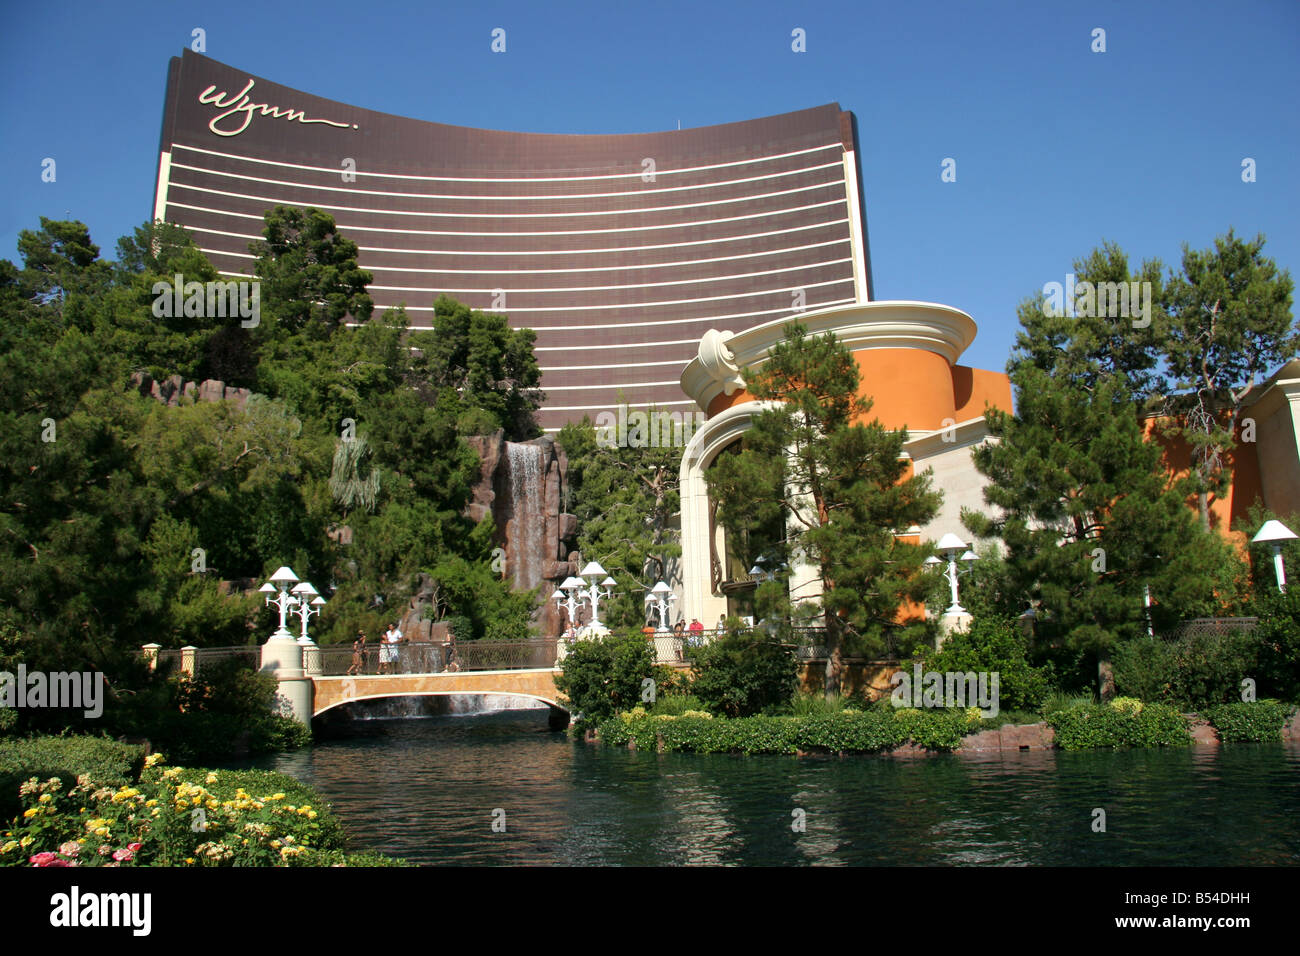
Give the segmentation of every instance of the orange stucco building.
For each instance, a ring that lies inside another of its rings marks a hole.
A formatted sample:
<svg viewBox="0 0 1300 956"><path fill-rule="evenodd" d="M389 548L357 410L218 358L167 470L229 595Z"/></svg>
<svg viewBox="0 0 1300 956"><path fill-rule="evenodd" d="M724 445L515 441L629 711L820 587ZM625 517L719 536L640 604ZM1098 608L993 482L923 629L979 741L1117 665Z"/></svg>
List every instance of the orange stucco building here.
<svg viewBox="0 0 1300 956"><path fill-rule="evenodd" d="M872 400L871 416L890 429L907 428L905 450L914 471L932 470L934 486L944 492L941 510L927 526L895 530L911 540L937 540L949 532L971 541L959 518L962 508L988 509L982 493L986 483L974 466L970 454L988 435L986 408L1012 409L1012 388L1005 373L963 366L957 362L977 334L973 319L959 310L939 304L908 301L870 301L795 314L736 333L709 331L700 340L697 355L680 376L683 390L707 416L685 448L681 464L681 523L683 554L677 586L685 613L707 623L737 610L729 595L736 592L724 534L713 520L704 475L718 454L740 438L761 406L745 389L741 370L761 366L770 348L782 341L785 323L797 318L813 336L832 332L852 351L861 374L860 394ZM1234 478L1228 494L1211 500L1212 522L1244 546L1244 536L1230 530L1258 500L1280 516L1300 512L1300 362L1290 362L1248 395L1236 449L1225 458ZM1185 473L1189 462L1187 443L1152 435L1163 443L1170 474ZM820 595L810 569L794 568L791 581L792 597L813 600Z"/></svg>

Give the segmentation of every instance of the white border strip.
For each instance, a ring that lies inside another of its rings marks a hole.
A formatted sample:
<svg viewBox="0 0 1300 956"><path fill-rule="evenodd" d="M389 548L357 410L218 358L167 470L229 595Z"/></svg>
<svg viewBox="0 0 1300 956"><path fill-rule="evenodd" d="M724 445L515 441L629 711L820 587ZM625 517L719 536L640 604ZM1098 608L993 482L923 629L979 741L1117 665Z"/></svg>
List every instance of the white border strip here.
<svg viewBox="0 0 1300 956"><path fill-rule="evenodd" d="M432 212L345 206L310 202L311 207L347 214L418 217L440 219L472 220L481 219L506 220L549 219L576 219L609 216L628 217L641 214L686 211L702 207L754 202L758 200L787 196L837 186L847 187L843 178L827 182L777 191L733 198L690 202L677 205L622 209L604 209L549 213L498 213ZM302 202L287 199L271 198L208 188L178 182L171 184L176 188L229 198L266 204L268 208L274 206L303 206ZM695 223L674 223L677 228Z"/></svg>
<svg viewBox="0 0 1300 956"><path fill-rule="evenodd" d="M205 175L223 176L249 182L299 189L385 197L472 202L507 201L511 202L584 200L590 199L638 197L650 194L743 185L765 180L830 169L843 169L842 161L745 178L679 186L660 186L656 183L647 183L648 188L638 191L628 190L619 192L481 196L432 193L409 193L359 189L347 186L332 186L276 180L178 163L172 164L177 168Z"/></svg>
<svg viewBox="0 0 1300 956"><path fill-rule="evenodd" d="M578 182L619 179L638 179L644 174L642 170L627 173L561 177L454 177L372 172L357 169L357 176L432 182L503 183ZM656 176L683 174L769 162L831 149L843 149L842 142L838 140L825 145L761 157L700 166L656 171ZM339 175L343 170L269 160L232 154L173 142L172 151L179 149L245 162L324 173L331 176Z"/></svg>

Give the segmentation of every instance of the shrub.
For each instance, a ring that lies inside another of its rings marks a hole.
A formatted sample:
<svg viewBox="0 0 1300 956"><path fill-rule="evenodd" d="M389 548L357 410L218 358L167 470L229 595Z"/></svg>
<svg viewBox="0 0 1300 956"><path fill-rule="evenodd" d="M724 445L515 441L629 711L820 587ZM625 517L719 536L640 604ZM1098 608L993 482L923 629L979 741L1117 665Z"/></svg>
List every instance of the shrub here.
<svg viewBox="0 0 1300 956"><path fill-rule="evenodd" d="M934 750L954 750L970 727L973 715L960 711L898 710L886 705L859 712L850 710L801 717L781 716L757 716L713 719L702 715L675 716L647 714L639 708L602 722L597 730L601 741L614 747L634 742L638 750L699 753L792 754L801 751L876 753L892 749L911 739L919 746Z"/></svg>
<svg viewBox="0 0 1300 956"><path fill-rule="evenodd" d="M790 700L797 685L797 663L793 650L787 646L753 638L744 634L732 634L696 650L695 671L691 691L714 712L731 717L743 717L756 714L768 707L784 705Z"/></svg>
<svg viewBox="0 0 1300 956"><path fill-rule="evenodd" d="M651 678L660 683L665 676L655 662L654 650L640 633L622 636L608 636L600 639L579 641L573 644L561 665L561 673L555 677L556 686L569 700L578 723L596 723L639 704L643 691L643 681Z"/></svg>
<svg viewBox="0 0 1300 956"><path fill-rule="evenodd" d="M1120 644L1113 655L1115 681L1117 692L1149 701L1160 701L1189 710L1199 711L1214 705L1239 699L1242 679L1253 675L1258 667L1259 637L1253 632L1230 632L1223 634L1195 634L1171 640L1145 635Z"/></svg>
<svg viewBox="0 0 1300 956"><path fill-rule="evenodd" d="M707 707L698 697L689 694L679 695L659 696L652 708L652 712L657 715L681 716L691 711L706 711Z"/></svg>
<svg viewBox="0 0 1300 956"><path fill-rule="evenodd" d="M1186 721L1176 708L1166 704L1150 703L1137 709L1128 704L1118 706L1088 704L1048 714L1047 721L1055 730L1057 746L1064 750L1078 750L1102 747L1144 747L1188 744L1190 740Z"/></svg>
<svg viewBox="0 0 1300 956"><path fill-rule="evenodd" d="M1209 709L1205 715L1219 733L1221 740L1228 742L1256 742L1277 741L1281 739L1283 727L1294 708L1275 700L1263 700L1254 702L1238 702L1221 705Z"/></svg>
<svg viewBox="0 0 1300 956"><path fill-rule="evenodd" d="M74 779L81 774L87 775L92 782L100 786L113 786L137 781L144 766L145 750L142 746L126 744L104 737L69 735L0 740L0 773L26 773L37 768L50 768L71 774Z"/></svg>
<svg viewBox="0 0 1300 956"><path fill-rule="evenodd" d="M293 749L310 744L310 729L291 718L275 712L279 685L272 675L253 671L233 660L206 663L195 677L182 673L160 681L133 700L125 720L132 733L148 737L156 750L164 751L180 763L194 763L231 759L241 748L255 754Z"/></svg>
<svg viewBox="0 0 1300 956"><path fill-rule="evenodd" d="M917 745L931 750L950 751L960 746L963 736L980 720L977 708L973 716L964 710L952 709L934 709L898 708L895 713L895 721L902 729L907 738Z"/></svg>
<svg viewBox="0 0 1300 956"><path fill-rule="evenodd" d="M1263 591L1254 603L1252 610L1261 620L1253 634L1258 654L1258 692L1285 700L1300 702L1300 587L1293 586L1286 593L1278 593L1275 588Z"/></svg>
<svg viewBox="0 0 1300 956"><path fill-rule="evenodd" d="M944 672L995 672L999 674L999 706L1006 709L1033 710L1040 706L1051 689L1051 668L1031 666L1028 659L1028 639L1018 624L1010 619L991 614L985 614L974 619L968 632L950 635L939 652L931 651L925 655L925 670Z"/></svg>
<svg viewBox="0 0 1300 956"><path fill-rule="evenodd" d="M144 748L117 742L108 738L69 735L58 737L50 736L0 741L0 821L10 821L23 810L19 792L21 785L34 776L43 781L59 778L65 792L72 789L81 775L97 786L113 787L135 782L139 777L145 761Z"/></svg>

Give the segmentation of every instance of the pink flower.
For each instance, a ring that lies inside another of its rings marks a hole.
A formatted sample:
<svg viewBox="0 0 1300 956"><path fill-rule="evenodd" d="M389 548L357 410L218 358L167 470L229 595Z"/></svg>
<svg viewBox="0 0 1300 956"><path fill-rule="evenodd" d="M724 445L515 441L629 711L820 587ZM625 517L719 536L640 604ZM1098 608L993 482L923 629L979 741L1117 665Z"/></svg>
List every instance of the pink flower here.
<svg viewBox="0 0 1300 956"><path fill-rule="evenodd" d="M143 844L139 842L129 843L127 848L134 853L139 851Z"/></svg>
<svg viewBox="0 0 1300 956"><path fill-rule="evenodd" d="M111 846L106 844L100 846L98 850L99 855L104 856L109 855L112 850Z"/></svg>
<svg viewBox="0 0 1300 956"><path fill-rule="evenodd" d="M59 853L66 857L74 858L79 855L80 846L76 841L69 841L60 845L59 849Z"/></svg>
<svg viewBox="0 0 1300 956"><path fill-rule="evenodd" d="M113 859L120 862L133 860L134 851L130 849L118 849L112 853Z"/></svg>
<svg viewBox="0 0 1300 956"><path fill-rule="evenodd" d="M42 867L51 865L58 857L54 852L46 851L34 855L29 858L29 861L33 866Z"/></svg>
<svg viewBox="0 0 1300 956"><path fill-rule="evenodd" d="M61 858L56 857L56 858L43 865L50 867L61 867L76 866L75 862L71 863Z"/></svg>
<svg viewBox="0 0 1300 956"><path fill-rule="evenodd" d="M116 862L109 862L105 864L105 867L120 867L120 863Z"/></svg>

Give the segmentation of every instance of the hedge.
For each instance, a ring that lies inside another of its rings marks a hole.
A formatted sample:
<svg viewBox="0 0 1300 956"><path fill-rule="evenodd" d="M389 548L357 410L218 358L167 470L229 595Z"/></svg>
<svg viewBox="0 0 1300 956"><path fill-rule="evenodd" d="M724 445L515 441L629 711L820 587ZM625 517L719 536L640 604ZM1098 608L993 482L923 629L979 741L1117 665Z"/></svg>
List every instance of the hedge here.
<svg viewBox="0 0 1300 956"><path fill-rule="evenodd" d="M874 753L891 750L910 741L929 750L955 750L976 719L964 710L923 710L882 706L865 710L795 717L785 716L758 716L730 719L691 714L681 716L647 715L640 708L600 723L597 733L603 743L616 746L634 741L638 749L696 753L793 754L797 752Z"/></svg>
<svg viewBox="0 0 1300 956"><path fill-rule="evenodd" d="M1294 707L1275 700L1263 700L1249 703L1240 702L1225 704L1208 709L1205 715L1217 730L1222 741L1229 742L1261 742L1281 740L1283 727Z"/></svg>
<svg viewBox="0 0 1300 956"><path fill-rule="evenodd" d="M1057 747L1064 750L1079 750L1103 747L1140 747L1184 745L1192 742L1186 720L1174 706L1157 703L1142 704L1130 698L1118 698L1107 705L1082 705L1052 713L1046 720L1054 728Z"/></svg>

